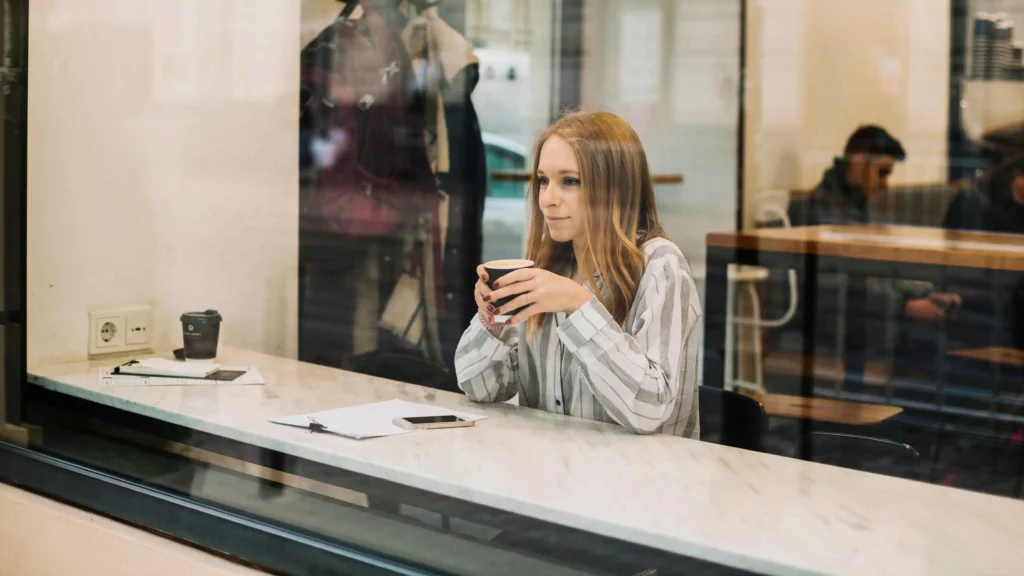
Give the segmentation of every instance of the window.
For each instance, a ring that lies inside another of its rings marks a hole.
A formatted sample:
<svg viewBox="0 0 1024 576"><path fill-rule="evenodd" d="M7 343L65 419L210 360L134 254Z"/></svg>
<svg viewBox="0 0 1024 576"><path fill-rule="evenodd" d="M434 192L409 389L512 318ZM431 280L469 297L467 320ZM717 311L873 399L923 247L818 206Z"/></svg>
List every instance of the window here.
<svg viewBox="0 0 1024 576"><path fill-rule="evenodd" d="M1024 175L1021 159L1020 1L661 0L5 0L3 9L3 387L0 479L279 574L686 574L873 573L899 571L1017 573L1022 470ZM503 273L525 257L566 302L540 317L540 328L487 326L475 292L481 263ZM560 132L534 156L538 134L575 109L610 112L630 125L644 150L645 171L629 172L633 141ZM537 206L546 219L533 243L562 243L566 261L555 265L529 241ZM409 430L407 418L452 414L458 427ZM629 244L634 231L643 270L600 246ZM557 140L574 145L571 171L543 154ZM615 278L637 284L615 317ZM656 237L642 174L646 172L665 239Z"/></svg>

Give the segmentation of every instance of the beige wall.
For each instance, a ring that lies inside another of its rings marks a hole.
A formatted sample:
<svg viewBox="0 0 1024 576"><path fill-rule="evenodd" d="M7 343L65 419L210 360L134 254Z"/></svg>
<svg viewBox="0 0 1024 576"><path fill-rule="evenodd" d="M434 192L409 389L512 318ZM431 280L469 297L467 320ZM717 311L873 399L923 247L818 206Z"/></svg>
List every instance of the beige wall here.
<svg viewBox="0 0 1024 576"><path fill-rule="evenodd" d="M859 124L872 123L883 125L904 143L909 160L893 173L892 184L932 182L945 180L948 117L950 0L751 0L748 5L746 133L745 137L745 198L762 190L813 187L845 143L846 138Z"/></svg>
<svg viewBox="0 0 1024 576"><path fill-rule="evenodd" d="M735 228L740 24L740 0L598 0L584 4L584 58L582 68L582 106L608 110L624 117L639 133L654 174L683 174L685 184L656 186L659 215L669 235L678 243L696 274L702 275L707 233Z"/></svg>
<svg viewBox="0 0 1024 576"><path fill-rule="evenodd" d="M37 0L31 4L28 145L28 353L30 362L83 358L87 350L87 309L141 303L154 305L157 346L180 345L179 313L191 309L218 308L223 314L222 342L290 357L296 355L297 276L299 0Z"/></svg>
<svg viewBox="0 0 1024 576"><path fill-rule="evenodd" d="M235 576L265 574L148 532L23 491L0 483L0 576L158 576Z"/></svg>

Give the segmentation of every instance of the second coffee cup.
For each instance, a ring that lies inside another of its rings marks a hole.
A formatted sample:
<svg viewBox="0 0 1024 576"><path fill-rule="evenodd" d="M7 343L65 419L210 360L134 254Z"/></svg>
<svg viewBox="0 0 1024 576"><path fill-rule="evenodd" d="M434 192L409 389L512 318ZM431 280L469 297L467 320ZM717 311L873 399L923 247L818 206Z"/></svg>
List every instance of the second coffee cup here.
<svg viewBox="0 0 1024 576"><path fill-rule="evenodd" d="M488 275L488 286L493 290L495 281L508 274L516 270L524 268L529 268L534 266L534 262L530 260L520 259L505 259L491 261L484 264L485 269ZM494 315L494 322L505 322L525 307L522 307L506 314L498 314ZM499 308L519 295L512 295L491 303L495 308Z"/></svg>
<svg viewBox="0 0 1024 576"><path fill-rule="evenodd" d="M180 319L182 323L183 333L184 355L185 359L204 360L216 359L219 336L219 329L223 317L215 310L207 310L200 312L187 312L181 315Z"/></svg>

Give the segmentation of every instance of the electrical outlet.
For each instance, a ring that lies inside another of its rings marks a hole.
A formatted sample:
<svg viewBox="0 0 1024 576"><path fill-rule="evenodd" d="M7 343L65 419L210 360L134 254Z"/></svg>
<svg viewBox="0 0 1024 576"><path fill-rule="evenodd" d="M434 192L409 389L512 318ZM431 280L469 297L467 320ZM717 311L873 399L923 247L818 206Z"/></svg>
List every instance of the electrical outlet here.
<svg viewBox="0 0 1024 576"><path fill-rule="evenodd" d="M89 332L88 351L89 355L96 355L148 349L152 348L153 333L152 320L152 308L148 306L127 306L118 308L100 309L89 312Z"/></svg>
<svg viewBox="0 0 1024 576"><path fill-rule="evenodd" d="M126 314L126 333L125 340L126 346L149 345L152 337L151 332L152 310L147 308L147 309Z"/></svg>

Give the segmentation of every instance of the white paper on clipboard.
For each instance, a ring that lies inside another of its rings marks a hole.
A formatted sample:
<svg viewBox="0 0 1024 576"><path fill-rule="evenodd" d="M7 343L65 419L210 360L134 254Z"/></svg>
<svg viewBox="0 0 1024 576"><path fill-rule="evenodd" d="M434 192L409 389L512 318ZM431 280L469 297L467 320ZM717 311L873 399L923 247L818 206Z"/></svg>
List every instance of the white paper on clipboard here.
<svg viewBox="0 0 1024 576"><path fill-rule="evenodd" d="M257 366L221 366L220 371L245 371L244 374L233 380L217 380L194 378L166 377L113 374L114 367L100 369L98 375L99 386L225 386L248 385L261 385L266 383Z"/></svg>
<svg viewBox="0 0 1024 576"><path fill-rule="evenodd" d="M454 415L466 420L477 421L487 418L486 416L470 414L436 406L414 403L395 399L386 401L318 412L269 419L270 422L308 429L311 422L315 421L324 427L323 431L356 439L387 436L407 433L413 431L400 428L392 423L395 418L410 417Z"/></svg>

